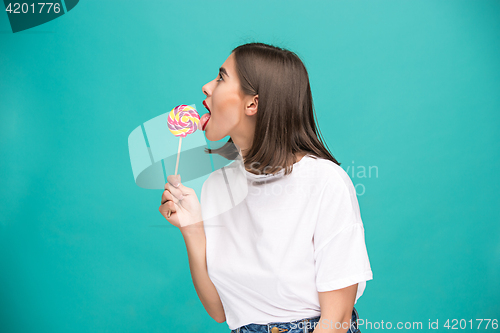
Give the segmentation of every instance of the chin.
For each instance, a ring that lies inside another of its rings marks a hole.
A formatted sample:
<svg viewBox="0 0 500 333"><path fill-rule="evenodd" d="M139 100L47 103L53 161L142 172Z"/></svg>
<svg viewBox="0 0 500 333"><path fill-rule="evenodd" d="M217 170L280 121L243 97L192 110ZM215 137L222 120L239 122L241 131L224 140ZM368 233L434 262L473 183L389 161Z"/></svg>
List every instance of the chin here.
<svg viewBox="0 0 500 333"><path fill-rule="evenodd" d="M205 135L207 139L207 140L211 141L215 141L217 140L213 140L209 134L205 133Z"/></svg>
<svg viewBox="0 0 500 333"><path fill-rule="evenodd" d="M208 128L205 128L205 134L206 138L210 141L217 141L221 140L227 136L228 134L221 133L213 130L209 130Z"/></svg>
<svg viewBox="0 0 500 333"><path fill-rule="evenodd" d="M216 138L218 137L216 136L211 135L211 132L207 131L205 131L205 135L208 140L211 141L218 141L222 139L223 138L225 137Z"/></svg>

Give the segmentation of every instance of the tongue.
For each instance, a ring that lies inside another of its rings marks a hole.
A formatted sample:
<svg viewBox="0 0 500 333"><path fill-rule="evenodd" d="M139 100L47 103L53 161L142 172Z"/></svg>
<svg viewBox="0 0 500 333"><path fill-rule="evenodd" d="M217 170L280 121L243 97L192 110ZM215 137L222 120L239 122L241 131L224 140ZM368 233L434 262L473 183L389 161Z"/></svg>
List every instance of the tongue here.
<svg viewBox="0 0 500 333"><path fill-rule="evenodd" d="M201 124L201 127L204 132L205 128L205 127L208 122L210 118L211 117L209 113L207 113L203 115L200 120Z"/></svg>

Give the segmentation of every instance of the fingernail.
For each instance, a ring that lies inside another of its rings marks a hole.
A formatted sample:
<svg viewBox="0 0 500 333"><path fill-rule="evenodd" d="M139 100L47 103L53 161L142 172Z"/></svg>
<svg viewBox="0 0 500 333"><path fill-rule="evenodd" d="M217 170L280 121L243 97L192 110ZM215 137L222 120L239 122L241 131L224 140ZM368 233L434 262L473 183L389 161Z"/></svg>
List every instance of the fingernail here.
<svg viewBox="0 0 500 333"><path fill-rule="evenodd" d="M177 188L179 185L179 183L175 183L175 184L172 185Z"/></svg>

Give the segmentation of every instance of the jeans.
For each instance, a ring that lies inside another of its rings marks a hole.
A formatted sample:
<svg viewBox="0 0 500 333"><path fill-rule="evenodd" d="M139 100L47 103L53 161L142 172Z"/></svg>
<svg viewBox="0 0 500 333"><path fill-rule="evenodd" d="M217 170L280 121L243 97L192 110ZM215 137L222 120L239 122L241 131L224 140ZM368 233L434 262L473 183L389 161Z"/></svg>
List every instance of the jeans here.
<svg viewBox="0 0 500 333"><path fill-rule="evenodd" d="M335 325L334 323L324 322L319 322L320 316L309 318L288 322L274 322L267 324L253 324L253 323L245 325L231 331L231 333L302 333L313 333L315 326L322 326L326 328L329 325ZM353 307L351 322L351 327L345 331L347 333L361 333L357 325L358 314L355 308Z"/></svg>

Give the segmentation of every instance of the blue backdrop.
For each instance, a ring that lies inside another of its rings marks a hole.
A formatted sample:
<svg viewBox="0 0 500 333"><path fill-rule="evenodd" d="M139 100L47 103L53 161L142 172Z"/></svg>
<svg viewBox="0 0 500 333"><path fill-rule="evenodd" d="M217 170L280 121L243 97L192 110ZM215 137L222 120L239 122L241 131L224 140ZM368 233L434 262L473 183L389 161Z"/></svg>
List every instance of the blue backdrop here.
<svg viewBox="0 0 500 333"><path fill-rule="evenodd" d="M126 137L138 126L178 104L196 104L199 108L204 98L201 86L216 77L219 67L235 46L255 40L295 50L308 68L319 125L329 148L356 185L365 231L367 248L374 276L356 306L361 318L374 323L421 322L425 332L436 319L442 331L447 319L467 320L467 330L477 331L478 319L500 319L500 220L498 195L500 151L500 2L495 0L331 1L80 1L71 11L41 25L13 34L7 13L0 13L0 198L0 331L4 332L230 332L226 323L218 324L205 312L192 283L184 242L179 230L171 226L158 211L162 191L140 188L134 183ZM491 322L487 330L483 321L479 331L494 331Z"/></svg>

